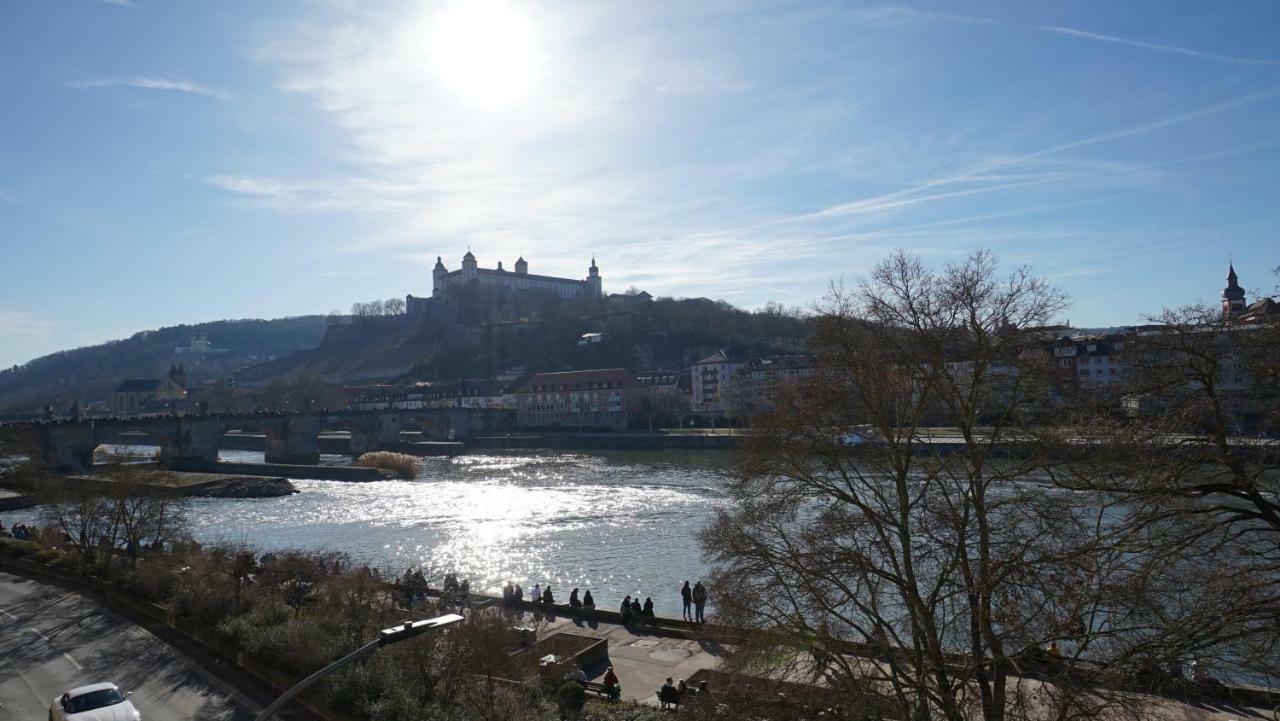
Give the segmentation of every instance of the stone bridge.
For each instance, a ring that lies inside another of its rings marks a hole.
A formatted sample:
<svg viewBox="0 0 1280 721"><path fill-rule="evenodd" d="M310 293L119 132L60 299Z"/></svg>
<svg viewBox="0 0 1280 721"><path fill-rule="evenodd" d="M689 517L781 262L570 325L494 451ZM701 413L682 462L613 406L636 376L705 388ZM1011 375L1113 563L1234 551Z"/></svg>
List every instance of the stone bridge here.
<svg viewBox="0 0 1280 721"><path fill-rule="evenodd" d="M510 430L515 414L509 410L446 408L442 409L364 411L157 416L6 425L3 430L24 434L48 467L65 472L92 466L94 449L103 444L142 444L159 446L159 459L166 462L216 462L224 434L233 431L262 434L266 440L265 460L269 463L312 464L318 462L320 433L344 431L350 434L352 453L400 447L402 430L420 431L424 440L466 440L473 432Z"/></svg>

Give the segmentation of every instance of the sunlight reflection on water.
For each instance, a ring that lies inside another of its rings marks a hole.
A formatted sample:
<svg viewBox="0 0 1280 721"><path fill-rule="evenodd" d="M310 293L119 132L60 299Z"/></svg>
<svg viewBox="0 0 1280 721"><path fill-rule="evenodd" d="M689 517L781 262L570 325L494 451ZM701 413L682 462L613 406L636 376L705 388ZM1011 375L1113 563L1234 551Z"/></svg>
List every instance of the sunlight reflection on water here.
<svg viewBox="0 0 1280 721"><path fill-rule="evenodd" d="M727 456L713 453L608 453L595 455L540 452L515 455L495 454L423 459L418 479L364 483L294 480L303 493L287 498L246 500L193 499L190 516L194 533L198 539L243 542L262 549L293 547L337 549L360 561L395 568L416 564L457 572L479 590L495 592L509 579L528 587L551 583L559 601L566 601L571 587L591 588L600 605L613 607L624 594L652 595L660 612L679 614L679 582L698 579L706 570L695 534L725 501L721 488L726 476ZM263 454L244 451L223 451L224 460L260 462ZM336 457L322 459L333 464L347 459Z"/></svg>

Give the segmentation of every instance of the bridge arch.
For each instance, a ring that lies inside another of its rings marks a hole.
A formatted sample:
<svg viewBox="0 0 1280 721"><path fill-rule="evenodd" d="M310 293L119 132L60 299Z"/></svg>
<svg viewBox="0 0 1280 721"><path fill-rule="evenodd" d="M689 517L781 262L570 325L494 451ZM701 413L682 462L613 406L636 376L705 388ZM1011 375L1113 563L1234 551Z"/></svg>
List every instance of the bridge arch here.
<svg viewBox="0 0 1280 721"><path fill-rule="evenodd" d="M419 412L408 412L401 416L402 426L407 426L422 433L422 439L436 441L445 440L448 432L447 423L438 415Z"/></svg>
<svg viewBox="0 0 1280 721"><path fill-rule="evenodd" d="M345 432L349 434L349 453L356 457L368 451L376 450L378 446L378 440L373 433L357 419L340 416L336 416L329 418L324 418L320 425L320 434L335 432Z"/></svg>
<svg viewBox="0 0 1280 721"><path fill-rule="evenodd" d="M92 447L80 451L80 464L86 468L96 465L108 465L123 462L136 462L146 460L163 460L178 457L181 452L173 436L153 428L109 425L95 428ZM155 447L154 453L135 449Z"/></svg>

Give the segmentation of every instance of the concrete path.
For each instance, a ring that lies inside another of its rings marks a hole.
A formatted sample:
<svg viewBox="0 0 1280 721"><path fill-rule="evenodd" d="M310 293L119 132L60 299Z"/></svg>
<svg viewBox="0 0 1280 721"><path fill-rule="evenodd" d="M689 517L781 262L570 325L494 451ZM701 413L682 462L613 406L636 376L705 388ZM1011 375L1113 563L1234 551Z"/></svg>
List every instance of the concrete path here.
<svg viewBox="0 0 1280 721"><path fill-rule="evenodd" d="M116 683L123 691L134 691L131 700L145 719L220 721L250 721L258 708L235 691L229 689L151 633L120 618L75 593L0 572L0 705L0 721L46 718L51 702L61 693L76 686L105 681Z"/></svg>
<svg viewBox="0 0 1280 721"><path fill-rule="evenodd" d="M656 692L668 676L676 680L689 677L698 670L719 667L725 649L711 641L689 640L646 633L638 628L631 628L618 624L585 621L558 615L553 621L538 623L539 638L556 633L566 633L608 639L609 657L622 686L623 698L657 705ZM587 670L597 679L604 674L605 666Z"/></svg>

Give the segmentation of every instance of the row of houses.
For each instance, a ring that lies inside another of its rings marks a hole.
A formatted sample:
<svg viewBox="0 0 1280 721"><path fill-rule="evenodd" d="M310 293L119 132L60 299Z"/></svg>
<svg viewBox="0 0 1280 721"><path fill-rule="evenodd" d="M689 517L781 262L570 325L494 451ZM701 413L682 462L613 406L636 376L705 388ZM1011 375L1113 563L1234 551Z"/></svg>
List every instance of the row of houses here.
<svg viewBox="0 0 1280 721"><path fill-rule="evenodd" d="M378 385L347 388L355 395L354 407L362 410L443 408L448 407L506 409L515 410L520 427L545 428L617 429L680 422L692 416L722 417L768 410L780 382L813 372L813 361L807 356L782 356L739 360L723 350L694 363L690 368L634 372L621 368L595 369L529 374L514 380L482 379L416 383L408 386Z"/></svg>

